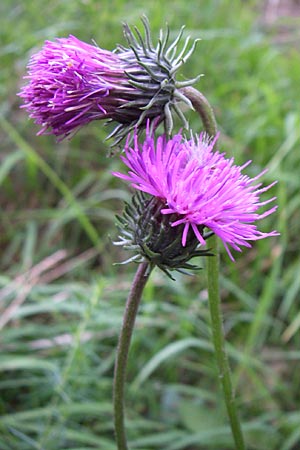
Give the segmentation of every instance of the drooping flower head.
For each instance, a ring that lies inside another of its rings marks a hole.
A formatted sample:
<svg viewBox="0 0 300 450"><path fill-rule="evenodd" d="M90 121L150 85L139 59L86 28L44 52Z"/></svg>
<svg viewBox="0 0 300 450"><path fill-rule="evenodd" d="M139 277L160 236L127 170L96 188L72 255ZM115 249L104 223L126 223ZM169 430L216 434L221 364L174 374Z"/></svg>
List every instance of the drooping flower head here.
<svg viewBox="0 0 300 450"><path fill-rule="evenodd" d="M46 41L41 51L33 55L28 65L28 75L24 77L30 82L22 88L19 94L24 100L23 108L26 108L30 115L41 127L39 134L48 133L63 138L89 122L103 119L116 122L116 126L110 137L114 137L116 144L136 126L142 127L149 119L158 123L165 120L167 133L172 129L171 109L175 110L184 121L184 117L178 105L179 100L183 100L191 107L190 101L180 93L178 88L192 84L197 79L179 83L175 78L176 73L195 48L195 42L187 52L189 37L186 41L182 51L177 56L177 47L182 35L182 30L172 44L168 46L169 32L162 33L155 48L152 43L147 19L143 18L145 33L145 40L135 27L135 35L128 26L124 24L124 33L129 47L119 46L114 53L83 42L73 36L58 38L54 41Z"/></svg>
<svg viewBox="0 0 300 450"><path fill-rule="evenodd" d="M260 201L260 195L270 189L274 183L264 187L256 181L266 172L264 171L252 178L242 173L251 161L241 166L235 165L233 158L227 160L223 154L213 150L216 139L208 139L203 133L198 137L191 137L188 141L179 133L169 140L164 136L159 136L156 141L148 131L144 144L140 144L136 133L133 146L127 145L125 149L125 156L120 156L129 170L127 174L117 172L113 175L130 182L133 187L150 195L160 200L162 204L160 211L161 215L171 216L171 227L180 227L182 247L186 247L188 237L192 231L200 244L205 246L205 237L204 232L206 228L216 234L222 241L231 259L234 260L229 247L241 252L241 246L251 247L250 241L252 241L279 234L275 231L265 233L258 230L256 222L276 211L276 205L259 214L258 209L275 200L275 196L265 201Z"/></svg>

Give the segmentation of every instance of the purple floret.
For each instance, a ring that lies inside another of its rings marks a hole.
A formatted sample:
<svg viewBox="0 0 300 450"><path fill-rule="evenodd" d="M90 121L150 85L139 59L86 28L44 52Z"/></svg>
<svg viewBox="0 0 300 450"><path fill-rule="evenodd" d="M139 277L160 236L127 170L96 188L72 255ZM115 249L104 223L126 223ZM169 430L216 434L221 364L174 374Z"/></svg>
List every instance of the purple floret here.
<svg viewBox="0 0 300 450"><path fill-rule="evenodd" d="M41 51L33 55L28 66L28 75L24 77L30 80L29 84L23 87L19 95L24 99L24 107L36 123L42 126L38 134L51 133L63 137L67 136L78 128L94 120L115 118L116 108L120 108L126 101L126 94L135 89L128 85L128 81L124 71L124 64L118 55L113 53L85 43L73 36L66 38L57 39L53 42L46 41Z"/></svg>

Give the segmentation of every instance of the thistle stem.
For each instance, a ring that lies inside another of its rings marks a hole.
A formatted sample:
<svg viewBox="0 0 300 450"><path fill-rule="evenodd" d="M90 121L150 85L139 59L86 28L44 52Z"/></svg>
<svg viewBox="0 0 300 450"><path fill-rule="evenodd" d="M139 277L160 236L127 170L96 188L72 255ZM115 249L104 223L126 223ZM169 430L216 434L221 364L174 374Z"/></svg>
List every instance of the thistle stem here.
<svg viewBox="0 0 300 450"><path fill-rule="evenodd" d="M245 445L240 422L237 410L229 363L225 348L225 342L223 326L219 286L219 262L218 241L215 234L210 239L210 249L214 256L207 258L207 275L209 308L211 320L213 346L225 402L236 450L245 450ZM202 93L191 87L181 88L181 91L191 102L193 106L200 116L206 131L211 137L217 135L217 125L214 113L209 103Z"/></svg>
<svg viewBox="0 0 300 450"><path fill-rule="evenodd" d="M192 87L186 87L180 89L181 93L188 98L191 102L194 108L200 116L205 129L209 136L215 136L217 133L217 125L214 113L212 108L205 96L199 91Z"/></svg>
<svg viewBox="0 0 300 450"><path fill-rule="evenodd" d="M219 284L219 268L218 243L216 235L213 235L210 239L210 248L214 256L206 259L208 288L209 306L211 321L213 342L220 380L222 386L228 417L229 419L236 450L245 450L245 445L235 400L235 395L233 387L230 368L225 348L225 342L220 301Z"/></svg>
<svg viewBox="0 0 300 450"><path fill-rule="evenodd" d="M126 379L126 371L130 344L136 317L143 290L150 275L149 263L140 263L136 273L127 299L123 321L118 343L115 366L113 391L114 415L115 436L118 450L128 450L124 420L124 391Z"/></svg>

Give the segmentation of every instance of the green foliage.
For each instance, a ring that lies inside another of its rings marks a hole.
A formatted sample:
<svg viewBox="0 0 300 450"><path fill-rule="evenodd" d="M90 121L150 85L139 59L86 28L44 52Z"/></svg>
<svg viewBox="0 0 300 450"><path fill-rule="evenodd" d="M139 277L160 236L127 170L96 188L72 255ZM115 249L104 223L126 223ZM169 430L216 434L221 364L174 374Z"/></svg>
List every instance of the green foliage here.
<svg viewBox="0 0 300 450"><path fill-rule="evenodd" d="M129 200L129 192L120 180L112 179L110 172L119 168L119 158L107 159L109 148L105 142L106 130L98 123L91 124L69 140L57 144L52 136L35 137L37 128L19 108L18 93L29 57L46 39L73 34L85 41L93 39L102 47L110 49L123 42L121 22L126 21L142 30L140 15L148 15L154 37L167 21L174 37L183 23L192 38L202 38L194 55L182 69L181 80L205 73L197 85L214 107L221 132L220 147L240 163L252 158L251 176L268 167L264 182L280 181L273 189L279 206L278 213L263 221L265 229L277 228L282 236L258 242L232 262L222 253L222 291L228 347L241 415L249 450L294 450L300 447L299 344L300 237L299 153L300 127L299 99L300 55L296 46L297 20L285 21L284 26L268 26L264 23L261 2L230 0L151 2L116 0L100 2L95 0L52 2L4 0L0 6L1 69L0 74L0 135L1 139L0 170L0 268L0 391L0 450L114 449L111 398L114 354L125 301L135 265L123 266L113 264L127 259L129 255L111 243L117 236L114 215L122 210L124 200ZM144 450L159 449L169 450L234 449L219 388L211 346L204 270L194 276L175 275L176 282L169 280L164 274L154 271L144 294L129 360L127 403L128 433L132 449ZM188 117L195 132L201 129L198 118L191 112Z"/></svg>

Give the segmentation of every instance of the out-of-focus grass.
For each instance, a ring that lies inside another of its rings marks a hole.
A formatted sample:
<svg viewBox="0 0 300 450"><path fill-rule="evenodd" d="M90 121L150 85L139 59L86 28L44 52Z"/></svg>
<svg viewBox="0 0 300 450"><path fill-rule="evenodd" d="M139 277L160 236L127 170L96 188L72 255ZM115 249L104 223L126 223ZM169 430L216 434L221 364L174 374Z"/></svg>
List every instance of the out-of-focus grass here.
<svg viewBox="0 0 300 450"><path fill-rule="evenodd" d="M42 2L35 0L23 2L4 0L0 6L1 65L0 76L0 131L1 135L0 178L1 313L0 324L0 450L114 449L111 397L114 353L125 300L135 266L113 266L129 257L111 244L115 236L114 214L122 210L122 200L129 199L129 192L120 180L113 180L110 173L120 165L118 158L107 159L106 130L97 122L79 132L72 140L56 143L53 137L35 137L37 128L20 108L17 96L30 54L39 49L45 39L73 34L86 41L93 39L102 47L110 49L123 42L121 22L126 21L140 28L140 16L145 13L149 17L154 36L168 22L173 37L184 23L188 35L202 38L194 55L182 70L181 80L205 73L197 85L214 106L221 132L220 147L240 163L253 159L247 173L253 175L268 167L264 182L280 181L273 190L279 206L278 213L263 222L264 229L277 228L282 236L255 243L252 249L236 256L235 264L222 254L222 293L228 349L237 390L237 398L249 449L294 450L300 446L299 379L299 270L299 206L300 126L299 97L300 57L296 42L297 20L283 23L291 38L278 45L278 27L268 28L263 22L260 2L219 0L202 1L142 2L109 1ZM175 283L155 271L145 291L129 360L127 403L128 433L132 449L233 449L217 378L211 346L205 280L203 273L192 277L178 276ZM190 112L190 122L195 132L201 129L198 118Z"/></svg>

